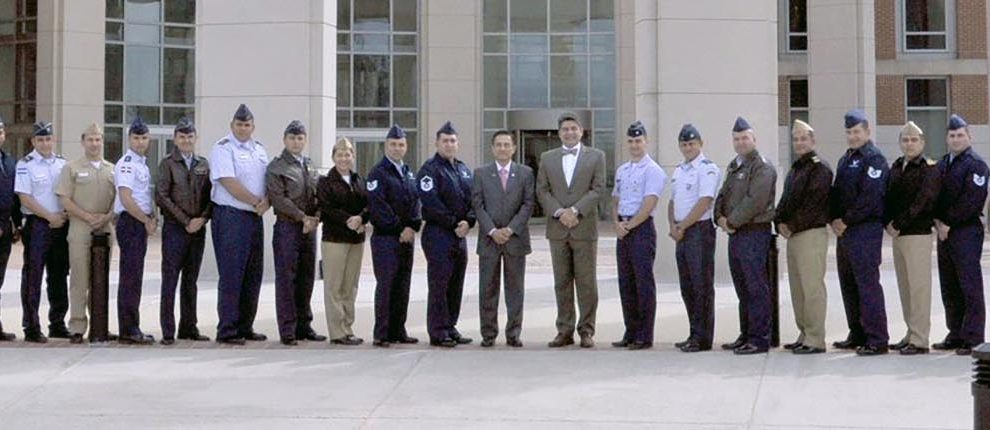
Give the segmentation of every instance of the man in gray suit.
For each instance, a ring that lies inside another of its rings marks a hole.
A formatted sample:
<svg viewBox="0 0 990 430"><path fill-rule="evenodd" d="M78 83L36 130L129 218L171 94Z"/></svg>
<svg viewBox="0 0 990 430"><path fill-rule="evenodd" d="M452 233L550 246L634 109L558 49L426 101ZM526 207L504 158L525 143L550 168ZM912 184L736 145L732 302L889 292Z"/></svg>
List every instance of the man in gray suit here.
<svg viewBox="0 0 990 430"><path fill-rule="evenodd" d="M503 274L505 278L505 299L508 316L505 331L507 346L522 347L519 337L521 331L524 291L524 280L526 256L531 253L530 238L527 224L535 204L533 169L511 161L516 149L512 133L506 130L500 130L495 133L492 139L491 146L495 161L474 171L472 202L479 227L477 251L480 258L480 291L479 298L482 347L493 347L498 331L498 310L500 279Z"/></svg>
<svg viewBox="0 0 990 430"><path fill-rule="evenodd" d="M554 348L573 344L576 318L574 306L575 288L580 312L576 328L581 338L580 347L587 348L594 347L595 318L598 299L596 276L597 221L599 199L605 192L605 154L600 150L582 145L581 140L584 130L574 113L564 113L558 119L558 134L563 144L562 148L553 149L542 154L538 171L536 193L543 210L547 215L546 236L549 240L554 275L557 312L556 326L559 334L547 345Z"/></svg>

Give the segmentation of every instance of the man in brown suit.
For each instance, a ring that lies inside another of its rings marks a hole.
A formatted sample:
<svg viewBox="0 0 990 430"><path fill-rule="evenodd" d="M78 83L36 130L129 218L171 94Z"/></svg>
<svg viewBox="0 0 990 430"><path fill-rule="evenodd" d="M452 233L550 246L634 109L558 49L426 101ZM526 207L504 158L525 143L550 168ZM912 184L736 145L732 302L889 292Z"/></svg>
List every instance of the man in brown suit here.
<svg viewBox="0 0 990 430"><path fill-rule="evenodd" d="M581 338L580 347L589 348L594 346L595 317L598 299L596 276L597 221L599 199L605 192L605 156L602 151L580 144L584 131L574 113L564 113L558 119L558 134L563 144L562 148L553 149L542 154L539 166L536 189L538 199L547 218L546 235L550 242L557 306L557 336L547 345L552 348L573 345L576 318L574 304L575 289L580 313L576 328Z"/></svg>

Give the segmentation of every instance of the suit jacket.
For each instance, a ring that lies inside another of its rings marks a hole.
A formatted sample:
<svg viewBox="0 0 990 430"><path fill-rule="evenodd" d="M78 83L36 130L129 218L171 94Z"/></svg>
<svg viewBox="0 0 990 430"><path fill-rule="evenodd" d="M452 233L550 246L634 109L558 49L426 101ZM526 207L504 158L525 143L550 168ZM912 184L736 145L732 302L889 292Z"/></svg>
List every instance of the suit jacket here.
<svg viewBox="0 0 990 430"><path fill-rule="evenodd" d="M478 255L496 255L503 253L514 256L521 256L531 253L530 238L528 228L528 221L533 211L535 203L535 180L531 168L513 161L510 166L506 189L503 190L497 164L493 162L485 166L474 169L474 184L472 190L472 204L479 225L477 251ZM513 235L505 245L498 245L488 234L491 230L505 227L512 228Z"/></svg>
<svg viewBox="0 0 990 430"><path fill-rule="evenodd" d="M605 195L605 155L602 151L582 144L578 157L570 186L567 185L562 166L562 148L558 147L542 154L537 177L536 194L547 218L546 237L551 240L597 240L598 236L597 227L599 199ZM572 229L568 229L557 219L552 216L559 209L573 207L579 211L579 224Z"/></svg>

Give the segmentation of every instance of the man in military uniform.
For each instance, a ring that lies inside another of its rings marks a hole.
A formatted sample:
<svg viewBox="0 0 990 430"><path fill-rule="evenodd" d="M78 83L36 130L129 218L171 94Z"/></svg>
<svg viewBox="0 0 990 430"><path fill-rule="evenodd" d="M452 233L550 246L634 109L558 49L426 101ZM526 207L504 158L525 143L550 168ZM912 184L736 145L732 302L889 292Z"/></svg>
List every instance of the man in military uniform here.
<svg viewBox="0 0 990 430"><path fill-rule="evenodd" d="M48 341L41 331L38 313L42 279L46 271L47 294L49 302L49 336L53 338L69 338L70 334L65 325L64 319L68 309L68 303L66 279L68 270L67 229L67 218L54 190L66 160L54 153L55 140L51 123L39 122L34 125L32 143L34 150L17 163L16 167L15 190L20 200L22 213L27 216L23 234L24 244L24 262L22 270L21 295L23 314L23 325L26 342L43 343Z"/></svg>
<svg viewBox="0 0 990 430"><path fill-rule="evenodd" d="M776 174L774 167L756 150L756 139L754 130L744 118L738 117L732 130L733 144L737 157L728 165L725 181L716 199L714 211L718 226L729 234L728 252L730 271L739 301L740 325L740 336L733 342L721 345L723 349L728 349L739 355L746 355L766 352L769 347L771 304L768 275L768 259L771 242L771 222L774 217L774 205Z"/></svg>
<svg viewBox="0 0 990 430"><path fill-rule="evenodd" d="M716 243L715 230L712 217L714 203L720 179L720 172L717 166L702 154L703 141L700 132L691 124L683 124L678 136L678 146L685 160L674 170L671 182L671 197L668 206L669 237L675 241L675 255L678 271L681 295L686 307L690 327L688 339L674 344L683 352L697 352L711 350L714 333L714 256Z"/></svg>
<svg viewBox="0 0 990 430"><path fill-rule="evenodd" d="M893 254L903 315L908 331L902 340L890 346L904 356L928 353L931 306L931 266L933 211L940 187L941 175L937 167L937 162L924 156L925 138L923 131L910 120L902 129L898 138L903 155L892 164L885 199L884 223L887 232L893 239Z"/></svg>
<svg viewBox="0 0 990 430"><path fill-rule="evenodd" d="M846 138L849 148L840 159L836 169L835 181L830 191L829 204L829 217L831 226L837 237L836 254L840 285L847 321L850 331L847 339L832 343L838 349L856 349L856 354L867 356L888 353L888 336L885 307L879 272L884 227L883 222L884 199L889 169L885 158L872 141L870 128L864 112L856 108L845 115Z"/></svg>
<svg viewBox="0 0 990 430"><path fill-rule="evenodd" d="M948 334L943 341L931 346L937 350L955 350L958 355L969 355L974 347L984 342L985 324L985 310L981 261L984 227L981 219L987 195L988 166L971 147L971 135L966 121L958 115L953 115L948 123L947 144L949 151L938 164L942 186L936 202L934 216L938 239L937 249L939 278Z"/></svg>
<svg viewBox="0 0 990 430"><path fill-rule="evenodd" d="M70 309L69 329L72 334L70 341L76 344L82 343L89 324L87 314L90 294L91 250L92 238L94 234L112 234L113 207L116 194L114 182L114 165L103 158L104 136L100 127L94 122L82 134L83 156L66 164L61 173L56 192L70 219L67 238L70 268L69 287Z"/></svg>
<svg viewBox="0 0 990 430"><path fill-rule="evenodd" d="M0 289L2 287L11 250L11 245L19 240L20 236L21 216L19 200L14 191L14 186L16 167L16 159L7 152L0 149ZM0 341L12 341L16 339L16 335L3 331L2 323L0 323ZM6 141L4 120L0 115L0 148Z"/></svg>
<svg viewBox="0 0 990 430"><path fill-rule="evenodd" d="M213 206L211 231L218 268L218 305L219 317L216 341L223 344L242 345L247 341L265 341L268 337L254 331L253 325L255 320L263 275L264 251L263 241L264 231L262 216L270 207L266 194L265 176L268 160L263 144L253 139L252 134L255 128L253 115L246 105L240 104L230 124L231 133L218 141L209 154L210 177L213 184L211 195Z"/></svg>
<svg viewBox="0 0 990 430"><path fill-rule="evenodd" d="M617 169L613 194L613 220L617 237L616 253L619 290L625 329L622 339L612 343L612 347L626 347L631 350L651 348L653 343L656 308L656 285L653 268L656 256L657 235L653 216L666 184L666 174L647 152L648 146L646 128L639 120L628 126L626 143L630 159Z"/></svg>
<svg viewBox="0 0 990 430"><path fill-rule="evenodd" d="M153 343L154 338L141 332L139 311L142 289L145 257L148 237L157 231L157 218L153 215L151 183L151 175L146 155L150 142L149 129L139 116L131 122L128 132L129 148L114 167L114 181L117 188L117 194L114 204L114 212L117 216L115 228L117 235L117 241L121 252L117 300L117 305L119 328L119 343L146 345Z"/></svg>
<svg viewBox="0 0 990 430"><path fill-rule="evenodd" d="M808 124L800 120L795 120L791 131L793 151L796 158L785 180L783 193L777 205L775 220L778 233L787 240L787 267L795 319L799 334L796 341L783 346L797 355L825 353L825 326L827 297L825 280L828 235L826 226L828 222L828 195L834 175L828 164L817 155L814 131Z"/></svg>
<svg viewBox="0 0 990 430"><path fill-rule="evenodd" d="M393 125L388 132L384 145L385 157L368 173L366 185L368 192L368 206L373 232L370 242L373 266L376 280L375 303L374 346L387 347L392 343L413 344L419 340L408 335L405 326L408 305L415 236L422 226L420 201L418 196L415 176L403 159L407 151L406 133L399 125Z"/></svg>
<svg viewBox="0 0 990 430"><path fill-rule="evenodd" d="M597 274L598 206L605 193L605 157L602 151L582 144L584 129L575 114L568 112L558 116L558 134L563 146L543 152L537 173L536 194L542 208L547 215L546 236L549 240L554 277L554 289L557 308L557 336L547 344L553 349L574 344L574 331L578 332L581 348L594 348L595 323L598 301ZM580 315L575 313L575 294Z"/></svg>
<svg viewBox="0 0 990 430"><path fill-rule="evenodd" d="M304 125L298 121L292 121L286 128L283 135L284 151L267 166L266 181L267 195L276 215L277 220L274 226L273 242L276 276L276 311L281 343L285 345L296 345L298 340L325 341L326 337L316 333L311 326L313 317L310 303L315 276L316 252L316 231L319 221L316 195L317 173L308 157L303 154L307 141L307 134Z"/></svg>
<svg viewBox="0 0 990 430"><path fill-rule="evenodd" d="M448 347L470 343L472 339L462 336L455 327L459 317L467 259L466 236L476 221L471 201L473 180L471 170L461 161L456 158L459 143L456 131L448 120L436 133L436 154L424 163L417 176L419 197L422 203L422 215L426 224L423 230L422 246L427 259L428 291L427 322L430 345Z"/></svg>
<svg viewBox="0 0 990 430"><path fill-rule="evenodd" d="M175 322L174 309L176 288L181 276L178 338L195 341L209 341L208 337L200 334L197 325L197 283L205 246L206 224L211 215L212 207L210 200L212 185L209 178L209 164L206 158L195 153L197 134L194 124L188 118L182 118L175 127L173 134L176 149L159 163L156 185L156 202L164 219L162 231L162 274L160 316L163 345L172 345L175 340Z"/></svg>

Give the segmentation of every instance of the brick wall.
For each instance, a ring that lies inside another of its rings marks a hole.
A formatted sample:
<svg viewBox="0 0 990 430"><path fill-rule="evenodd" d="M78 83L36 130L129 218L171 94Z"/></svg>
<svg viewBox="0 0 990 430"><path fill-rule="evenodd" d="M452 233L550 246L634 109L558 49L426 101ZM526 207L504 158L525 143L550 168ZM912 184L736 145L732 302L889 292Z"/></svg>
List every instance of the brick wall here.
<svg viewBox="0 0 990 430"><path fill-rule="evenodd" d="M787 126L789 119L789 99L790 95L789 90L789 81L787 76L778 76L778 126Z"/></svg>
<svg viewBox="0 0 990 430"><path fill-rule="evenodd" d="M956 25L958 58L965 59L987 59L987 27L986 12L987 4L986 0L957 0L956 7Z"/></svg>
<svg viewBox="0 0 990 430"><path fill-rule="evenodd" d="M876 75L876 82L877 112L877 125L901 125L906 122L905 105L905 80L903 76L897 75Z"/></svg>
<svg viewBox="0 0 990 430"><path fill-rule="evenodd" d="M950 97L951 111L960 114L971 124L988 124L989 120L988 115L988 75L953 75L950 79Z"/></svg>
<svg viewBox="0 0 990 430"><path fill-rule="evenodd" d="M896 14L895 4L897 0L876 0L874 5L875 25L875 46L876 58L880 60L895 59L897 50L897 38L895 26Z"/></svg>

